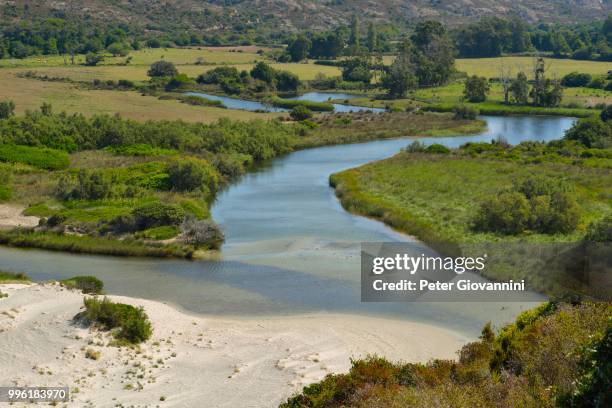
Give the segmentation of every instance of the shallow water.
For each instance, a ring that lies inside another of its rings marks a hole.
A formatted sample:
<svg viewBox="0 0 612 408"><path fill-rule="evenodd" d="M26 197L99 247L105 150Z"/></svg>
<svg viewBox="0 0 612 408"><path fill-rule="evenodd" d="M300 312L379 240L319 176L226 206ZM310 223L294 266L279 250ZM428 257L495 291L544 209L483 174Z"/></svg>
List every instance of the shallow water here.
<svg viewBox="0 0 612 408"><path fill-rule="evenodd" d="M359 285L360 269L359 242L403 241L409 238L394 232L378 222L353 215L343 210L328 183L328 176L332 173L393 155L413 140L405 138L302 150L274 160L254 173L250 173L221 194L212 209L213 217L225 230L226 240L220 261L195 261L121 258L70 254L0 247L0 269L26 272L36 280L64 278L76 275L95 275L104 280L109 293L148 298L170 302L193 312L232 315L267 315L325 311L380 315L428 322L475 335L486 321L501 322L510 319L520 310L532 306L530 302L504 304L498 303L361 303ZM488 141L497 137L504 137L512 144L527 140L545 141L560 138L573 122L571 118L545 117L485 117L489 126L481 135L438 138L419 138L425 144L440 143L454 148L468 141ZM533 294L532 300L541 300L540 296Z"/></svg>
<svg viewBox="0 0 612 408"><path fill-rule="evenodd" d="M217 100L222 102L226 108L231 109L254 111L277 112L288 112L288 109L277 107L259 102L255 101L251 101L233 97L221 96L198 92L187 92L186 95L199 96L211 100ZM303 100L315 102L325 102L331 99L352 99L360 95L327 93L323 92L310 92L299 96L286 98L292 100ZM354 106L334 103L334 112L357 112L361 111L384 112L386 109L360 106Z"/></svg>

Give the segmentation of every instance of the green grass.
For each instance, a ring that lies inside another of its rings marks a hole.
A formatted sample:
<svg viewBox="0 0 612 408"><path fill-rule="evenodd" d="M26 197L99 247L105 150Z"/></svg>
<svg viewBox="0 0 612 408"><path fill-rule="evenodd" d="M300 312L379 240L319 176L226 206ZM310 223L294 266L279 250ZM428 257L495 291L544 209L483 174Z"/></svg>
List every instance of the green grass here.
<svg viewBox="0 0 612 408"><path fill-rule="evenodd" d="M414 236L440 252L455 256L465 253L485 253L493 251L500 256L493 265L481 272L485 277L500 281L527 279L529 289L551 294L564 293L568 288L589 294L593 289L576 282L570 272L556 267L542 268L539 251L553 243L569 247L582 240L589 225L600 220L612 211L612 173L609 166L590 167L590 159L564 158L551 154L546 157L530 157L535 152L529 152L522 158L516 158L516 153L501 157L471 157L470 153L434 154L402 152L394 157L331 175L330 182L345 209L352 212L377 219L398 230ZM472 226L481 203L512 187L514 183L528 178L535 174L557 183L566 182L573 191L579 206L579 223L577 229L571 233L551 235L527 231L517 236L475 231ZM526 251L537 251L529 256ZM566 262L559 257L559 263ZM519 261L521 268L515 267Z"/></svg>
<svg viewBox="0 0 612 408"><path fill-rule="evenodd" d="M18 145L5 144L0 146L0 161L12 163L21 163L48 170L55 170L64 169L68 167L70 163L69 157L67 153L63 151L47 148L34 147Z"/></svg>
<svg viewBox="0 0 612 408"><path fill-rule="evenodd" d="M23 283L30 282L31 280L26 274L22 273L16 273L10 272L0 271L0 283Z"/></svg>
<svg viewBox="0 0 612 408"><path fill-rule="evenodd" d="M320 112L331 112L335 109L332 104L323 102L316 102L301 100L292 100L275 97L270 100L273 106L289 109L291 109L297 106L303 106L313 111Z"/></svg>
<svg viewBox="0 0 612 408"><path fill-rule="evenodd" d="M53 232L36 232L29 230L13 230L11 231L0 231L0 244L10 246L24 248L37 248L55 251L63 251L77 253L85 253L118 256L192 258L193 250L177 245L156 245L128 239L123 240L88 236L67 235Z"/></svg>
<svg viewBox="0 0 612 408"><path fill-rule="evenodd" d="M478 133L486 127L486 122L478 120L453 120L451 114L424 113L416 114L401 112L388 112L377 114L365 112L338 115L337 116L321 115L316 120L318 127L310 131L297 142L297 148L304 148L334 144L349 143L380 139L408 136L453 136Z"/></svg>
<svg viewBox="0 0 612 408"><path fill-rule="evenodd" d="M136 234L136 236L148 239L157 240L166 240L177 236L180 231L178 227L174 226L161 226L158 227L147 229Z"/></svg>
<svg viewBox="0 0 612 408"><path fill-rule="evenodd" d="M533 78L533 73L534 57L499 57L493 58L456 59L456 66L458 70L466 72L470 75L474 75L483 76L488 78L499 77L502 65L506 70L511 69L514 76L520 71L525 72L529 78ZM605 75L610 69L610 62L590 61L545 58L548 70L551 75L556 74L557 77L561 77L571 72L576 71L593 75Z"/></svg>
<svg viewBox="0 0 612 408"><path fill-rule="evenodd" d="M460 103L474 108L479 110L480 114L487 115L496 115L500 116L511 115L535 115L556 116L579 117L587 117L598 114L598 111L578 108L570 108L556 107L552 108L528 106L508 105L497 103L482 102L484 103ZM434 103L423 106L424 110L436 112L452 112L458 105L458 103Z"/></svg>

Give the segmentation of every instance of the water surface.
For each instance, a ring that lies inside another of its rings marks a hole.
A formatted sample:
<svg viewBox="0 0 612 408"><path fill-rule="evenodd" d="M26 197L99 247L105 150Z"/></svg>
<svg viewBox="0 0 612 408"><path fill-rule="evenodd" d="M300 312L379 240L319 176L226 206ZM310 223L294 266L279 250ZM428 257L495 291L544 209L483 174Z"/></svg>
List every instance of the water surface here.
<svg viewBox="0 0 612 408"><path fill-rule="evenodd" d="M167 301L194 312L246 316L302 313L323 311L381 315L427 322L458 330L473 335L489 320L501 322L512 318L519 310L530 307L531 303L496 304L492 303L361 303L359 288L359 242L400 241L410 240L378 222L353 215L343 210L328 183L328 176L332 173L391 156L410 143L411 139L404 138L347 145L325 147L299 151L271 161L257 171L249 174L221 194L212 209L213 217L225 230L226 240L220 261L196 261L124 258L82 255L0 247L0 269L26 272L36 280L64 278L76 275L95 275L103 279L110 293ZM560 138L573 122L570 118L548 117L485 117L489 128L477 136L468 136L419 139L426 144L439 143L454 148L468 141L487 141L502 136L512 144L527 140L545 141ZM534 294L533 300L542 298Z"/></svg>

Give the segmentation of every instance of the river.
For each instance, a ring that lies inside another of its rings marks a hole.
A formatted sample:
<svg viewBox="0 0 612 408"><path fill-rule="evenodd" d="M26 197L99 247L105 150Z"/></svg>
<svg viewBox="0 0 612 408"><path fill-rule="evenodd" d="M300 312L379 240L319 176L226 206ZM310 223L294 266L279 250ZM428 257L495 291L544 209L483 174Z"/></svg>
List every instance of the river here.
<svg viewBox="0 0 612 408"><path fill-rule="evenodd" d="M222 250L222 259L217 261L201 261L123 258L62 253L0 247L0 269L26 272L35 280L64 278L76 275L94 275L103 280L109 293L166 301L192 312L218 315L245 316L332 312L382 315L426 322L475 335L486 321L503 322L513 318L518 311L533 306L531 302L502 304L498 303L361 303L359 287L360 267L359 242L402 241L411 239L394 232L379 222L353 215L343 210L328 183L328 176L332 173L391 156L410 143L412 139L401 138L354 144L316 148L295 152L271 161L222 192L212 209L213 217L225 230L226 242ZM547 141L560 138L574 120L570 118L548 117L482 117L488 122L488 129L479 135L437 138L419 138L424 144L439 143L454 148L468 141L488 141L499 136L514 144L527 140ZM533 301L542 300L540 296L533 294Z"/></svg>

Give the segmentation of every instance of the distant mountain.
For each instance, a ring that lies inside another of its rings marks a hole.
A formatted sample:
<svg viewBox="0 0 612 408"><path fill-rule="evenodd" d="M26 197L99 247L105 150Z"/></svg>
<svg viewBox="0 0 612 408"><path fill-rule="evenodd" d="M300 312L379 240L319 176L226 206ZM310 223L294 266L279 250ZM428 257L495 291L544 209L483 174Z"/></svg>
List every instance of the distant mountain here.
<svg viewBox="0 0 612 408"><path fill-rule="evenodd" d="M346 23L356 13L363 21L391 22L400 26L409 26L425 18L441 20L450 25L455 25L476 20L483 16L505 16L516 15L529 22L580 22L604 18L606 14L612 12L612 0L207 0L84 0L80 1L62 0L0 0L0 18L4 26L16 21L50 17L58 17L99 22L120 22L137 25L151 31L186 30L195 29L206 32L225 30L238 31L266 27L283 28L289 30L308 28L312 29L327 28Z"/></svg>

